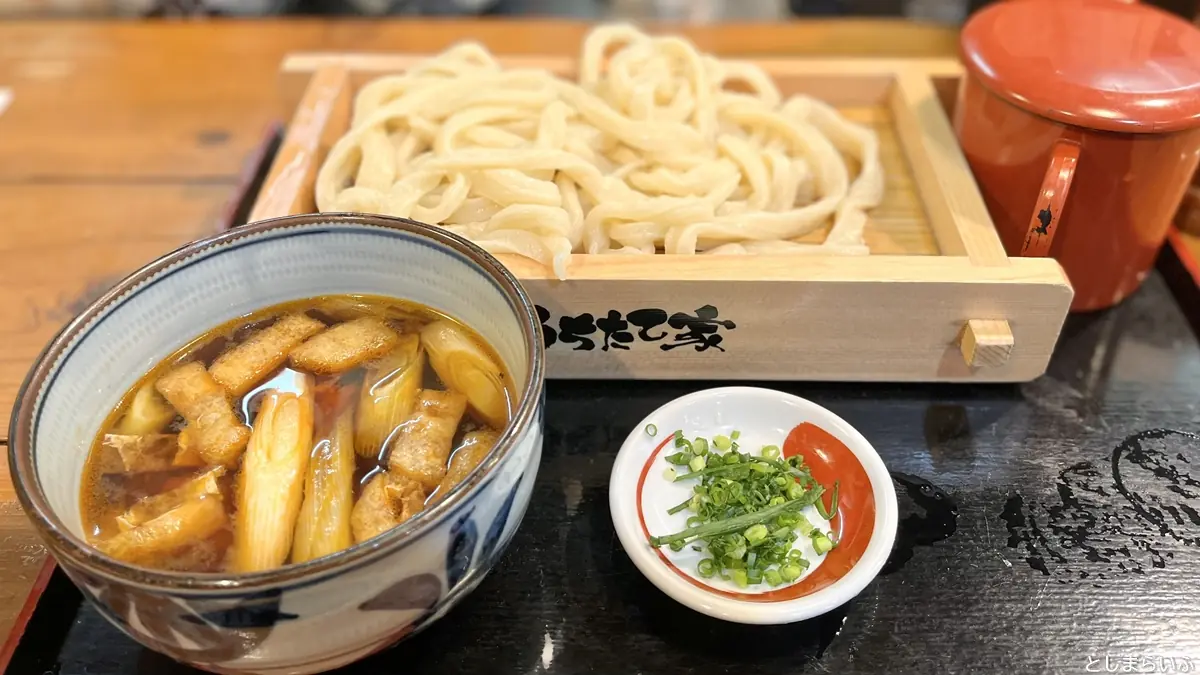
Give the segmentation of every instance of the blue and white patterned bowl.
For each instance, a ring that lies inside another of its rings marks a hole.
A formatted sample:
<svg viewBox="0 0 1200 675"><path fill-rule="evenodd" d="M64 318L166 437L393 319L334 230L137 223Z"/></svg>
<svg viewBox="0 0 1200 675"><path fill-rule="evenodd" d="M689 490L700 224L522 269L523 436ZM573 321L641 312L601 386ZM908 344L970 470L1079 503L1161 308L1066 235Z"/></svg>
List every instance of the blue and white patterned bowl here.
<svg viewBox="0 0 1200 675"><path fill-rule="evenodd" d="M346 664L394 643L440 617L483 579L511 538L527 508L541 455L543 403L543 345L535 307L510 273L483 250L442 230L400 219L348 214L324 214L280 218L250 225L181 248L129 276L65 327L46 349L27 376L11 421L10 466L20 501L62 568L109 620L145 646L207 670L228 673L312 673ZM115 403L147 370L210 328L273 304L320 295L346 293L376 294L418 301L470 325L495 348L520 388L514 420L487 459L444 500L415 519L375 539L327 557L273 571L236 576L163 572L132 567L101 555L84 543L79 507L82 468L93 437Z"/></svg>

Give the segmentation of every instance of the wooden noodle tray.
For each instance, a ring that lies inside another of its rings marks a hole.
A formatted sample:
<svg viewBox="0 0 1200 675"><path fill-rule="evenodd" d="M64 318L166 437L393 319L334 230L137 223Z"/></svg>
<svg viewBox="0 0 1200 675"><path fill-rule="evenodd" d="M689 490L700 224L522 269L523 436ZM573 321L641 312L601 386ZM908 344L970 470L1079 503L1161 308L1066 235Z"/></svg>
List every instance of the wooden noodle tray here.
<svg viewBox="0 0 1200 675"><path fill-rule="evenodd" d="M555 378L618 379L736 379L915 381L1028 381L1044 373L1074 294L1061 267L1051 258L1007 258L945 113L961 70L950 60L760 60L785 94L804 92L837 106L848 117L878 130L887 188L883 203L871 212L865 235L872 256L761 256L573 255L568 280L558 280L538 263L514 256L499 256L522 282L539 307L548 344L548 374ZM251 215L252 220L314 211L314 178L329 148L348 128L354 94L365 82L381 75L402 72L421 55L314 54L288 55L281 68L284 99L294 116ZM542 67L570 77L574 59L551 57L500 58L505 67ZM821 242L824 231L809 238Z"/></svg>

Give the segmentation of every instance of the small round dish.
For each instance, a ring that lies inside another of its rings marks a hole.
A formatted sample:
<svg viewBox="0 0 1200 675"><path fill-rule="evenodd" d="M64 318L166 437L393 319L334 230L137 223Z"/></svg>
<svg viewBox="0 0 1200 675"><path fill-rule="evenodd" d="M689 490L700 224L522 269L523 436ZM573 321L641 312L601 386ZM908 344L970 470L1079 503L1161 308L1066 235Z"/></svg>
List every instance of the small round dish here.
<svg viewBox="0 0 1200 675"><path fill-rule="evenodd" d="M616 531L623 547L641 572L662 591L680 603L711 617L746 624L786 624L824 614L858 595L879 572L891 552L897 528L898 508L894 488L884 463L868 441L840 417L808 400L773 390L748 387L724 387L697 392L671 401L645 418L624 441L614 464L609 487L610 509ZM811 565L797 581L773 588L765 583L741 588L716 576L702 579L696 567L704 555L689 545L676 553L668 547L652 548L648 539L684 530L689 511L668 515L669 508L687 499L694 482L671 483L662 474L670 466L663 457L674 452L671 441L674 431L681 430L687 438L729 435L736 429L741 450L756 455L764 445L777 445L787 457L800 451L814 478L828 489L839 483L838 507L831 520L823 520L812 505L802 512L817 529L833 533L837 546L825 555L817 555L808 537L800 537L796 545Z"/></svg>

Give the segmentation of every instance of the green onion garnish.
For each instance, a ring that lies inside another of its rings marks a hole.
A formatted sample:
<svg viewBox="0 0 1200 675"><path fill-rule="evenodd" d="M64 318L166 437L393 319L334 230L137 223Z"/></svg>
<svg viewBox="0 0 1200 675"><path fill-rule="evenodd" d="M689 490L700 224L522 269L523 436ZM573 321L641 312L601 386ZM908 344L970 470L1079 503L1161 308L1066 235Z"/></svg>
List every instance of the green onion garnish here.
<svg viewBox="0 0 1200 675"><path fill-rule="evenodd" d="M652 423L646 425L645 431L650 437L656 436L658 430L656 425Z"/></svg>
<svg viewBox="0 0 1200 675"><path fill-rule="evenodd" d="M816 531L812 537L812 542L815 550L818 555L822 555L833 549L834 545L831 539L823 533Z"/></svg>
<svg viewBox="0 0 1200 675"><path fill-rule="evenodd" d="M826 490L812 476L801 455L782 459L779 445L764 445L756 456L741 452L737 441L741 434L735 430L728 436L685 438L681 429L671 436L677 451L665 458L673 467L664 472L664 478L673 482L694 481L691 496L667 510L672 515L687 511L686 529L666 536L651 537L651 546L668 546L677 552L688 545L705 556L697 565L697 574L702 578L719 577L743 588L762 583L774 586L795 582L811 564L795 546L800 537L810 537L815 552L821 556L837 546L832 536L816 529L800 511L811 505L826 519L837 512L838 484L834 484L828 511L822 498Z"/></svg>
<svg viewBox="0 0 1200 675"><path fill-rule="evenodd" d="M784 581L789 583L798 579L802 573L801 567L794 563L789 563L780 567L780 574Z"/></svg>
<svg viewBox="0 0 1200 675"><path fill-rule="evenodd" d="M672 464L679 465L687 465L694 456L690 453L681 451L665 457L666 461Z"/></svg>

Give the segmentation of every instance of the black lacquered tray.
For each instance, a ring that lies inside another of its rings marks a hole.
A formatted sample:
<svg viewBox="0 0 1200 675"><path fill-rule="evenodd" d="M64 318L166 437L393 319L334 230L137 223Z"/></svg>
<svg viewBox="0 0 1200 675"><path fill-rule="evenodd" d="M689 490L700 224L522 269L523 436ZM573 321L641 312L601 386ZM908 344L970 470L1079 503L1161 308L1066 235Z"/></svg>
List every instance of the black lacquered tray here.
<svg viewBox="0 0 1200 675"><path fill-rule="evenodd" d="M555 381L548 384L544 457L529 510L506 555L473 595L425 632L344 672L378 675L425 673L978 673L1200 672L1200 439L1200 348L1182 309L1157 273L1130 299L1114 310L1069 319L1047 376L1023 385L766 384L824 404L855 426L875 445L892 472L902 508L897 543L884 572L857 599L819 619L782 627L746 627L708 619L671 601L641 576L619 545L609 517L607 487L612 461L624 437L648 412L673 398L706 387L704 383ZM19 675L172 675L194 671L136 645L86 605L61 573L55 573L41 598L7 671Z"/></svg>

